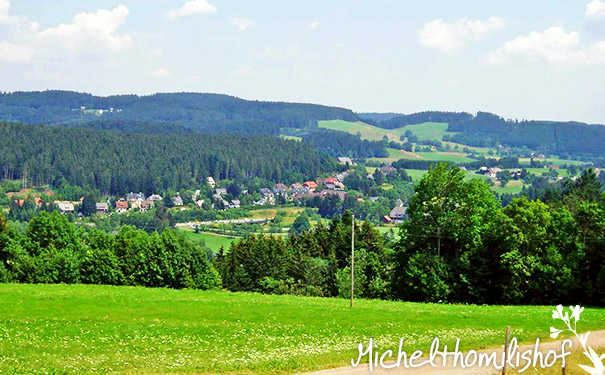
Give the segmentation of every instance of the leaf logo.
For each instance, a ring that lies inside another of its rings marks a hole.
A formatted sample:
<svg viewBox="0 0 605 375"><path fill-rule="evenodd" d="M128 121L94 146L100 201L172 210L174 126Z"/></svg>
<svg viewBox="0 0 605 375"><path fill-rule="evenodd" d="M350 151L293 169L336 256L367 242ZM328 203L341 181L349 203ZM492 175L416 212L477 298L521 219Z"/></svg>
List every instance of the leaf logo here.
<svg viewBox="0 0 605 375"><path fill-rule="evenodd" d="M570 305L570 311L564 311L563 305L558 305L555 310L553 310L552 318L556 320L562 320L568 328L558 329L554 327L550 328L551 338L557 338L560 333L567 331L572 332L578 338L584 349L584 353L592 362L594 367L580 365L578 366L592 375L601 375L605 374L603 362L605 358L605 354L599 356L590 346L587 346L587 342L590 332L583 335L578 335L577 330L577 323L580 319L580 316L584 309L584 308L577 305L574 307ZM569 314L571 311L571 317Z"/></svg>

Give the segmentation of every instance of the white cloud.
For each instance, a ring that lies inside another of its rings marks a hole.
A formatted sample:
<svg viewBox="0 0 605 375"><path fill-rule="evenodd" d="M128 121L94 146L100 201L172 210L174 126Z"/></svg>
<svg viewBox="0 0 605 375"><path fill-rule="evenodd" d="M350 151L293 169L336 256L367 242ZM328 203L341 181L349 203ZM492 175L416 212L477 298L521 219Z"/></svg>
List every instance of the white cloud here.
<svg viewBox="0 0 605 375"><path fill-rule="evenodd" d="M491 17L485 21L478 20L474 21L467 18L463 18L450 23L445 22L441 19L434 20L424 25L422 29L418 31L419 43L426 47L437 49L448 52L461 48L471 41L478 41L491 32L501 29L505 26L506 22L504 19L497 17Z"/></svg>
<svg viewBox="0 0 605 375"><path fill-rule="evenodd" d="M9 0L0 0L0 25L5 24L16 24L23 25L23 24L27 25L28 21L26 17L20 17L8 15L11 7L11 4ZM39 25L35 21L28 26L32 29L31 30L35 31Z"/></svg>
<svg viewBox="0 0 605 375"><path fill-rule="evenodd" d="M596 19L605 19L605 1L595 0L587 4L586 9L586 16L587 18Z"/></svg>
<svg viewBox="0 0 605 375"><path fill-rule="evenodd" d="M152 76L159 79L163 79L172 77L172 72L162 67L151 73Z"/></svg>
<svg viewBox="0 0 605 375"><path fill-rule="evenodd" d="M605 64L605 41L601 41L603 42L598 42L591 45L588 50L588 64Z"/></svg>
<svg viewBox="0 0 605 375"><path fill-rule="evenodd" d="M7 0L0 0L0 24L7 23L12 23L16 21L15 17L13 17L9 16L9 10L11 6L10 2Z"/></svg>
<svg viewBox="0 0 605 375"><path fill-rule="evenodd" d="M129 13L128 8L122 4L111 10L100 9L94 13L81 13L76 15L70 23L38 31L40 25L36 22L29 23L27 29L20 28L17 24L20 44L15 44L8 41L2 41L2 54L0 54L0 60L9 61L17 61L44 60L51 56L55 56L64 59L68 54L83 56L87 58L98 59L105 57L109 53L118 53L132 45L133 41L130 35L121 36L117 34L120 27L125 23Z"/></svg>
<svg viewBox="0 0 605 375"><path fill-rule="evenodd" d="M121 5L111 10L101 9L94 13L81 13L75 16L70 24L60 24L59 26L41 31L36 35L47 43L51 43L60 45L72 52L89 50L90 48L101 49L107 52L114 53L119 52L132 44L132 39L129 35L121 36L115 35L120 26L124 24L129 14L129 10L125 5Z"/></svg>
<svg viewBox="0 0 605 375"><path fill-rule="evenodd" d="M206 14L213 13L217 12L217 8L205 0L192 0L187 2L179 8L170 10L166 14L166 18L173 20L182 17L189 16L197 14Z"/></svg>
<svg viewBox="0 0 605 375"><path fill-rule="evenodd" d="M245 31L250 27L254 25L254 21L244 18L235 17L231 19L231 21L232 25L238 29L240 31Z"/></svg>
<svg viewBox="0 0 605 375"><path fill-rule="evenodd" d="M0 60L8 62L26 62L30 61L34 53L33 49L23 45L12 44L6 41L0 41Z"/></svg>
<svg viewBox="0 0 605 375"><path fill-rule="evenodd" d="M568 33L559 26L553 26L542 32L532 31L528 36L520 36L513 40L507 42L499 49L487 56L487 63L498 64L517 60L533 62L544 62L549 64L564 65L576 65L599 64L605 63L605 42L599 42L592 45L587 48L583 48L580 44L580 37L579 33L574 31Z"/></svg>
<svg viewBox="0 0 605 375"><path fill-rule="evenodd" d="M315 29L319 26L319 22L318 21L314 21L310 23L305 27L309 30L311 30Z"/></svg>

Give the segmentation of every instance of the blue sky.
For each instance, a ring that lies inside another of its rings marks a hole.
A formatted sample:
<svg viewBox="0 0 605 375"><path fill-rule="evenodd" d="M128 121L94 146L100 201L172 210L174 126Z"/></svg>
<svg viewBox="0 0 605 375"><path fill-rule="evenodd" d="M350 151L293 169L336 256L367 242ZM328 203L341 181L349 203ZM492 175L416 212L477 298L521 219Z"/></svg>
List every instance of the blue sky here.
<svg viewBox="0 0 605 375"><path fill-rule="evenodd" d="M408 113L426 110L491 111L508 118L571 120L605 123L605 0L459 1L398 1L392 0L348 1L134 0L111 1L65 0L0 0L0 91L55 89L69 89L103 95L132 93L141 94L188 91L224 93L250 99L307 102L347 107L357 111L394 112Z"/></svg>

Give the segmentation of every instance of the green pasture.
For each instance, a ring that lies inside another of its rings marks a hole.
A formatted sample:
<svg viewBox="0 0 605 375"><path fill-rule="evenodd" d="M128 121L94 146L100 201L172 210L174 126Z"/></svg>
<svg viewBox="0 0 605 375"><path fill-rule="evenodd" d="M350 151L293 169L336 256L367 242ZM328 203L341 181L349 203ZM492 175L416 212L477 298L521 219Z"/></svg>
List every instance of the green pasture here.
<svg viewBox="0 0 605 375"><path fill-rule="evenodd" d="M0 374L50 374L72 375L99 374L290 374L349 365L352 358L356 356L358 344L373 338L379 350L397 350L400 338L404 339L403 349L428 351L434 337L440 337L441 344L454 345L456 338L461 338L461 350L477 349L502 346L506 326L511 326L511 334L523 343L533 343L537 339L549 340L553 306L489 306L428 304L370 300L357 300L352 310L347 299L336 299L188 290L150 289L134 287L71 285L24 285L0 284ZM583 331L603 329L605 325L605 309L586 308L577 329Z"/></svg>

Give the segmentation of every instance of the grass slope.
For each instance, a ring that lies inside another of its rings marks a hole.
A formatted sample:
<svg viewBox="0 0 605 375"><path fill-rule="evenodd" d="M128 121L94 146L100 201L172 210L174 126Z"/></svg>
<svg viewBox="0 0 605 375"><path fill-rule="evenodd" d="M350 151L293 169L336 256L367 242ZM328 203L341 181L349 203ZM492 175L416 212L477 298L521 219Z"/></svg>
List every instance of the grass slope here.
<svg viewBox="0 0 605 375"><path fill-rule="evenodd" d="M183 231L187 237L195 241L203 240L206 246L216 253L220 251L221 245L225 250L229 250L231 243L238 240L240 238L232 238L225 236L213 233L204 232L196 233L191 230L183 230Z"/></svg>
<svg viewBox="0 0 605 375"><path fill-rule="evenodd" d="M370 158L369 160L381 163L391 163L401 159L414 160L424 160L445 161L449 161L455 163L466 163L475 161L462 153L456 152L428 152L406 153L396 149L391 148L387 148L389 156L385 158Z"/></svg>
<svg viewBox="0 0 605 375"><path fill-rule="evenodd" d="M336 366L346 366L355 354L358 343L373 337L381 348L396 349L400 338L405 338L404 350L420 349L427 351L432 339L437 336L448 346L459 336L464 349L500 346L503 339L503 330L509 324L512 328L512 334L524 342L533 342L536 337L548 339L552 307L517 307L427 304L358 300L354 309L349 309L347 300L184 290L150 289L126 287L71 285L20 285L0 284L0 374L169 374L283 374ZM582 314L582 331L601 329L605 326L605 309L587 309Z"/></svg>
<svg viewBox="0 0 605 375"><path fill-rule="evenodd" d="M400 128L392 129L384 129L361 122L351 122L340 120L330 120L328 121L318 121L319 127L334 130L344 131L353 134L361 133L362 139L375 140L382 140L385 135L391 140L400 142L400 138L407 130L411 130L421 140L432 140L441 141L444 134L457 134L446 131L448 124L446 123L427 122L419 124L409 125Z"/></svg>

